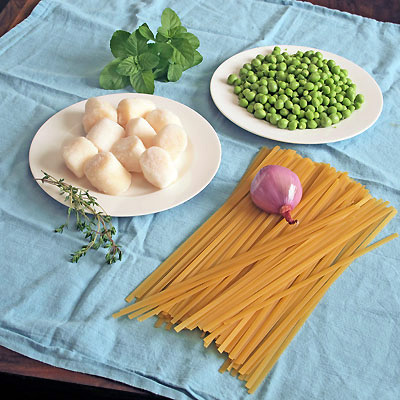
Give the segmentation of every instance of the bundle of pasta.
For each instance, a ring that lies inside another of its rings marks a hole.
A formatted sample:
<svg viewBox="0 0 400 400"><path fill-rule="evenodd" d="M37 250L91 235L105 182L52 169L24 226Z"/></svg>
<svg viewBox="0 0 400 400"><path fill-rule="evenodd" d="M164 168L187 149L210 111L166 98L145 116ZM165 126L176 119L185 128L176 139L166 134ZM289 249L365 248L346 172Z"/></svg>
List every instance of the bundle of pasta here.
<svg viewBox="0 0 400 400"><path fill-rule="evenodd" d="M114 317L127 316L141 321L155 315L159 317L156 327L166 323L167 330L174 326L176 331L199 328L203 333L206 348L214 341L219 352L228 354L219 372L229 371L245 382L250 394L254 392L331 285L354 259L398 236L394 234L371 245L374 238L395 215L396 210L385 202L373 198L365 187L327 164L313 162L291 150L262 148L234 191L222 207L213 215L125 299L129 302L138 300L115 313ZM249 195L250 185L257 172L263 167L272 164L287 167L297 174L303 187L303 198L291 214L299 221L299 225L289 225L281 216L265 213L254 205Z"/></svg>

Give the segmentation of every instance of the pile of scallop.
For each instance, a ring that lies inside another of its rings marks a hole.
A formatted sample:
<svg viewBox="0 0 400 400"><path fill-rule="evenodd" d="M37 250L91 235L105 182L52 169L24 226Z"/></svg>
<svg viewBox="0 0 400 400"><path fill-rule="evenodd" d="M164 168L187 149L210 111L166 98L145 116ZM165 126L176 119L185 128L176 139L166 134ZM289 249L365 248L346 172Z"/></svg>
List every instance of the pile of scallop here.
<svg viewBox="0 0 400 400"><path fill-rule="evenodd" d="M86 176L90 183L101 192L111 195L117 195L126 191L131 185L132 173L142 173L147 182L160 189L164 188L175 182L178 176L176 162L187 146L187 136L177 115L166 109L157 108L153 102L147 99L139 98L126 98L120 101L116 108L106 101L96 98L91 98L86 101L82 123L87 137L82 136L71 139L64 144L62 153L66 166L79 178Z"/></svg>

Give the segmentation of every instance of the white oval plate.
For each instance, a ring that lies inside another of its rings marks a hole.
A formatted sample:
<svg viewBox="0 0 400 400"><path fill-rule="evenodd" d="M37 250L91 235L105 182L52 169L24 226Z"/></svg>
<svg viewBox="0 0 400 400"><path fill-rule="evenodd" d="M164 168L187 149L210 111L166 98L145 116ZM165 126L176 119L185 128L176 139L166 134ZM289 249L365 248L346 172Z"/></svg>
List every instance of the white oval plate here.
<svg viewBox="0 0 400 400"><path fill-rule="evenodd" d="M238 126L250 132L263 137L283 142L303 144L319 144L339 141L353 137L363 132L375 123L381 113L383 105L383 99L381 91L374 79L363 69L347 59L325 51L302 46L284 45L278 45L282 52L286 51L291 55L299 50L303 52L309 50L320 51L325 58L334 60L340 67L348 70L348 75L357 86L357 92L364 95L365 101L360 109L354 111L350 117L330 127L322 128L290 131L285 129L280 129L266 121L258 120L244 108L238 105L238 98L233 92L233 87L227 83L227 77L232 73L238 74L240 69L244 64L249 62L259 54L268 54L272 52L274 46L259 47L244 51L233 56L221 64L213 74L210 85L210 90L213 101L222 114Z"/></svg>
<svg viewBox="0 0 400 400"><path fill-rule="evenodd" d="M188 146L177 162L179 177L175 183L161 191L146 181L142 174L132 173L132 185L126 192L117 196L106 195L97 191L86 178L79 179L66 167L61 155L61 148L64 141L72 137L85 135L82 125L82 118L86 101L82 101L66 108L52 116L38 131L32 141L29 154L29 162L33 178L41 178L44 171L57 178L63 178L72 185L87 189L97 198L99 203L110 216L136 216L150 214L166 210L181 204L190 199L204 189L215 175L219 167L221 158L221 147L217 134L210 124L199 114L192 109L178 102L165 98L152 95L132 93L119 93L98 97L109 102L116 107L121 100L128 97L142 97L153 101L157 108L164 108L173 112L180 118L188 136ZM67 205L56 187L37 181L43 190L60 203Z"/></svg>

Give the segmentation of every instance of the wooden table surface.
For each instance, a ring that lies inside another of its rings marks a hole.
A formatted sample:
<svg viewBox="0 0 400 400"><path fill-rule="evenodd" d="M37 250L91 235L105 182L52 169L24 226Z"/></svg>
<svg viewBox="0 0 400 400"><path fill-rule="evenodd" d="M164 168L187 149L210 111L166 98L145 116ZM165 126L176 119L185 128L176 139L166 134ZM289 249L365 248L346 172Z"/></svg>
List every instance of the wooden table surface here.
<svg viewBox="0 0 400 400"><path fill-rule="evenodd" d="M41 398L47 398L68 399L73 398L110 399L114 398L123 399L166 399L139 389L103 378L54 367L26 357L0 346L0 383L2 383L2 389L10 388L13 394L19 394L31 393L39 394ZM386 22L400 23L400 0L309 0L310 3L336 9ZM0 37L28 16L40 0L0 0Z"/></svg>

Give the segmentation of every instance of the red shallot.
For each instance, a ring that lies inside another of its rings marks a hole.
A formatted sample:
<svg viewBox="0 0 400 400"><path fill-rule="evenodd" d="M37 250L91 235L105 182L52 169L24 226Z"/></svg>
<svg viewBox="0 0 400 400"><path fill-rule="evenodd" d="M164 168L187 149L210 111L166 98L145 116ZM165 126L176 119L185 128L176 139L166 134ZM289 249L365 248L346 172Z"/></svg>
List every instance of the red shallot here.
<svg viewBox="0 0 400 400"><path fill-rule="evenodd" d="M302 188L301 183L297 175L289 169L278 165L268 165L260 170L252 181L250 191L251 197L255 205L268 213L279 214L283 216L289 224L297 223L297 220L293 220L291 216L291 212L298 204L302 197Z"/></svg>

